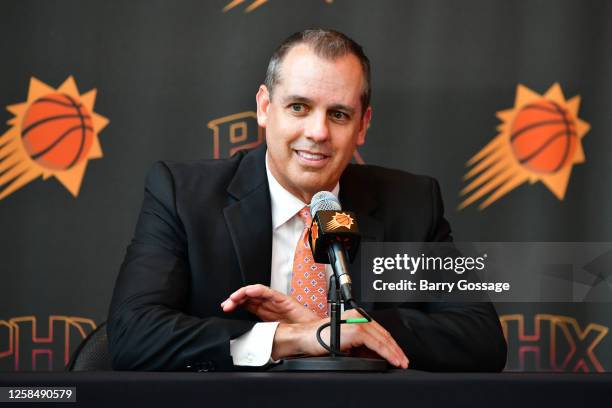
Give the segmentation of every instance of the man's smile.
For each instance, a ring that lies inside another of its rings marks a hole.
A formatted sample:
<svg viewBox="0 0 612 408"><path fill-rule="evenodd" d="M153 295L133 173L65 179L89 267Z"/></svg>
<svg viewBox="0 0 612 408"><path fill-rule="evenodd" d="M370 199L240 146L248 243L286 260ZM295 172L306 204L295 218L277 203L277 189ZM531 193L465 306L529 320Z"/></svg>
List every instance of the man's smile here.
<svg viewBox="0 0 612 408"><path fill-rule="evenodd" d="M310 166L322 167L330 160L330 156L325 154L312 152L305 150L294 150L294 151L300 162L304 163Z"/></svg>

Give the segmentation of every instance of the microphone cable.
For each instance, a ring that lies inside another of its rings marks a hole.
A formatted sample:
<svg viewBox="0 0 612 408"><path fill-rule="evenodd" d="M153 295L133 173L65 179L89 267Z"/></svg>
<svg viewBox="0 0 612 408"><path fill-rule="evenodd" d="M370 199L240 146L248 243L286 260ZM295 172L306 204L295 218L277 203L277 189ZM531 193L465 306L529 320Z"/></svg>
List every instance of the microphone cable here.
<svg viewBox="0 0 612 408"><path fill-rule="evenodd" d="M352 299L348 302L350 306L364 317L360 318L344 319L340 320L340 324L355 324L368 323L373 320L369 314L362 308L358 306L357 302ZM349 354L344 352L332 350L324 341L321 336L321 332L326 328L331 326L331 321L325 323L318 328L316 334L317 340L322 347L330 353L335 354L342 356L349 356Z"/></svg>

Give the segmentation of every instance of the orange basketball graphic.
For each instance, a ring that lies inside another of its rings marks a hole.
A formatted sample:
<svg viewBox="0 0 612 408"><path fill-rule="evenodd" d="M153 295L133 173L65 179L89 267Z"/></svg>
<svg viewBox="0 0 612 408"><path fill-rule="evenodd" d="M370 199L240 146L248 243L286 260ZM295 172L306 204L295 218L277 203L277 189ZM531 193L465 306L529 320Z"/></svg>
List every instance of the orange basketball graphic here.
<svg viewBox="0 0 612 408"><path fill-rule="evenodd" d="M0 137L0 201L39 177L45 180L53 177L69 191L74 197L78 196L85 172L89 161L103 157L99 135L109 122L107 118L95 112L94 108L97 92L95 88L83 93L79 91L74 79L71 75L57 88L50 86L35 78L31 78L26 101L7 106L7 110L15 116L7 122L11 127Z"/></svg>
<svg viewBox="0 0 612 408"><path fill-rule="evenodd" d="M568 111L553 101L542 99L526 105L518 112L513 124L510 139L513 152L519 163L532 171L543 173L555 173L567 164L573 156L577 144L575 120L571 117Z"/></svg>
<svg viewBox="0 0 612 408"><path fill-rule="evenodd" d="M23 121L21 134L24 147L30 158L43 167L54 170L68 170L86 157L93 142L93 130L91 117L86 108L72 97L65 94L55 93L43 96L32 103L26 113Z"/></svg>
<svg viewBox="0 0 612 408"><path fill-rule="evenodd" d="M350 230L354 222L353 218L349 214L345 213L340 213L336 212L330 221L326 224L326 228L333 230L343 227Z"/></svg>
<svg viewBox="0 0 612 408"><path fill-rule="evenodd" d="M559 84L555 83L544 94L540 94L522 85L517 86L514 107L496 112L496 116L502 121L497 128L499 133L466 163L467 170L464 179L467 183L460 193L464 198L457 208L460 210L483 198L478 208L482 210L524 183L542 182L560 201L564 199L573 166L585 162L585 156L581 141L589 131L590 125L579 117L581 98L577 95L569 99L565 97Z"/></svg>
<svg viewBox="0 0 612 408"><path fill-rule="evenodd" d="M342 213L340 214L338 214L335 218L336 222L342 226L346 227L350 227L351 223L352 225L352 220L350 216L346 214Z"/></svg>

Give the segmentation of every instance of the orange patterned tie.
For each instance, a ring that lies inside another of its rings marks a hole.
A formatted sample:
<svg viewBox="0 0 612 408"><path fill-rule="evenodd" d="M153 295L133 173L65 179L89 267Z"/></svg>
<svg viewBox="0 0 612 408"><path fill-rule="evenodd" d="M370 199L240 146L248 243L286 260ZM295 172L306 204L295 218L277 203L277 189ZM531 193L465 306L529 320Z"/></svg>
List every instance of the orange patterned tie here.
<svg viewBox="0 0 612 408"><path fill-rule="evenodd" d="M314 262L313 256L308 241L308 229L311 223L310 207L306 206L298 213L306 225L299 239L295 250L291 283L290 295L300 303L314 312L322 318L328 317L327 304L327 287L325 265Z"/></svg>

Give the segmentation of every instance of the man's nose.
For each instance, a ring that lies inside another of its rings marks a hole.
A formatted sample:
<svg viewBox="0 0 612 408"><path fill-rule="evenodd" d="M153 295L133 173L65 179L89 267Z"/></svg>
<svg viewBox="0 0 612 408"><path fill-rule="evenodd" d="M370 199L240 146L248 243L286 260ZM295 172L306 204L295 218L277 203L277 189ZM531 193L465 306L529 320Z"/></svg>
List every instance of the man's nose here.
<svg viewBox="0 0 612 408"><path fill-rule="evenodd" d="M305 136L310 139L317 142L323 142L329 138L329 129L327 121L327 113L322 113L317 112L310 115L307 122L305 130Z"/></svg>

